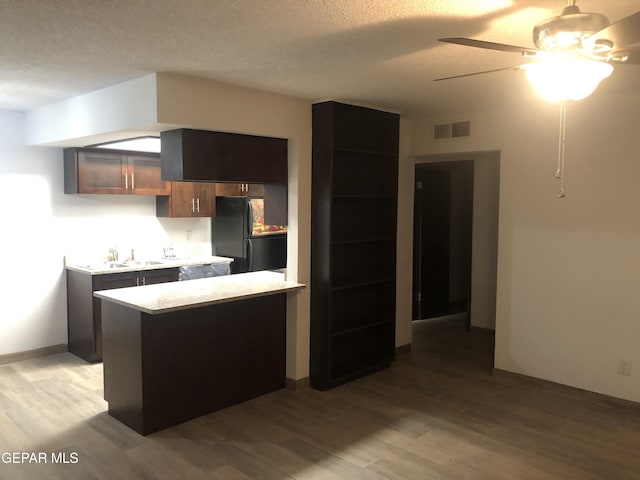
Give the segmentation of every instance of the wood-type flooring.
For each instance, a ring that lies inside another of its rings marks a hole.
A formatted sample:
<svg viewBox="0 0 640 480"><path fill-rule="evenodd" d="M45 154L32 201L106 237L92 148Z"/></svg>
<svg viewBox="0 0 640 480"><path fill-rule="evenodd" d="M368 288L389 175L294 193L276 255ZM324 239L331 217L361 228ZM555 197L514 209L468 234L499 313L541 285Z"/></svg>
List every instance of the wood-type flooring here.
<svg viewBox="0 0 640 480"><path fill-rule="evenodd" d="M409 479L512 480L517 479L640 480L640 415L632 409L616 408L573 394L567 394L503 376L492 376L493 332L474 329L467 333L456 319L415 322L412 352L396 359L391 368L327 392L282 390L145 437L144 438L108 416L102 394L102 365L90 365L68 353L0 365L0 479L188 479ZM23 452L46 459L47 463L7 463Z"/></svg>

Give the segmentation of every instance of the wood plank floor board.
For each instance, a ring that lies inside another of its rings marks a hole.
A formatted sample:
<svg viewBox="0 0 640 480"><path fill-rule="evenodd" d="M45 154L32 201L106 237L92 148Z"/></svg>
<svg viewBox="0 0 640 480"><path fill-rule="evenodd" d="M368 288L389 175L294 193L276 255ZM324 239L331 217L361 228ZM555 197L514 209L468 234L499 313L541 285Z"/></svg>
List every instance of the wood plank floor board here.
<svg viewBox="0 0 640 480"><path fill-rule="evenodd" d="M152 442L144 442L126 451L125 455L127 459L127 463L132 466L133 470L137 472L145 478L173 478L177 479L182 478L187 478L195 480L206 480L209 478L206 471L199 468L188 461L184 456L180 455L158 442L154 441Z"/></svg>
<svg viewBox="0 0 640 480"><path fill-rule="evenodd" d="M343 455L336 455L329 450L302 439L293 439L280 444L295 453L299 457L303 458L324 470L343 479L349 478L371 480L381 480L386 478L368 469L363 465L359 465L348 460L351 455L347 452L339 452Z"/></svg>
<svg viewBox="0 0 640 480"><path fill-rule="evenodd" d="M210 472L210 478L213 480L251 480L251 478L245 475L241 472L229 465L224 465Z"/></svg>
<svg viewBox="0 0 640 480"><path fill-rule="evenodd" d="M639 480L640 472L640 409L620 408L607 399L569 389L550 388L547 384L492 373L493 333L474 328L468 333L459 317L416 322L411 353L400 355L390 368L324 392L307 389L292 391L284 389L144 437L108 416L102 393L102 364L89 364L67 353L0 365L0 452L75 452L79 455L78 464L0 464L0 479L81 479L112 480L199 479L246 480L262 479L335 480L347 479L548 480Z"/></svg>
<svg viewBox="0 0 640 480"><path fill-rule="evenodd" d="M277 465L270 460L263 461L259 458L249 454L235 444L236 442L222 441L215 444L214 448L223 454L227 464L250 478L256 479L273 480L279 480L287 477L285 470L292 466Z"/></svg>
<svg viewBox="0 0 640 480"><path fill-rule="evenodd" d="M365 431L354 430L351 425L338 419L325 419L311 415L310 413L301 415L296 413L280 419L281 424L285 426L295 433L296 440L311 444L333 456L339 456L349 463L361 467L371 462L370 454L362 450L351 451L346 448L363 436L375 431L375 426L369 424Z"/></svg>

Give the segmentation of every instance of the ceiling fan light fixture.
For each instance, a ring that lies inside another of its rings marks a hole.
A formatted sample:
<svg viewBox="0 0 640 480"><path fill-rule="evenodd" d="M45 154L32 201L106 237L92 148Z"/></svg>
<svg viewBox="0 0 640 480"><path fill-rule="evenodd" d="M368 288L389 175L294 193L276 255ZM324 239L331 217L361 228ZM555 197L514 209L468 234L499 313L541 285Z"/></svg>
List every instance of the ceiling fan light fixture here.
<svg viewBox="0 0 640 480"><path fill-rule="evenodd" d="M529 64L524 67L527 78L534 86L540 96L549 102L558 102L570 100L580 100L590 95L597 88L601 81L610 76L613 70L613 66L605 62L579 58L567 57L563 55L545 59L535 63Z"/></svg>
<svg viewBox="0 0 640 480"><path fill-rule="evenodd" d="M561 16L553 17L542 22L535 26L533 32L533 38L535 46L542 50L549 51L580 46L582 42L590 37L595 33L609 26L610 22L606 16L596 13L563 13Z"/></svg>

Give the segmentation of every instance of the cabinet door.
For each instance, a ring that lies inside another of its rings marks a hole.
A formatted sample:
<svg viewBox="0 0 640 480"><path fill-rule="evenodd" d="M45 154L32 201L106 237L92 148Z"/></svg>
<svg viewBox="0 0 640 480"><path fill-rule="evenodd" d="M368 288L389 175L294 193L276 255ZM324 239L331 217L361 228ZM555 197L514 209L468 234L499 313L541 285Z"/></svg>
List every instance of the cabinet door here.
<svg viewBox="0 0 640 480"><path fill-rule="evenodd" d="M211 217L215 216L215 201L216 189L215 184L211 183L191 182L171 182L171 196L156 196L156 215L159 217Z"/></svg>
<svg viewBox="0 0 640 480"><path fill-rule="evenodd" d="M264 196L265 188L263 184L237 183L216 183L216 196L253 196L260 197Z"/></svg>
<svg viewBox="0 0 640 480"><path fill-rule="evenodd" d="M133 152L123 152L96 148L92 149L69 148L64 150L64 192L72 194L125 194L170 195L170 182L162 182L160 158L158 154L137 154Z"/></svg>
<svg viewBox="0 0 640 480"><path fill-rule="evenodd" d="M149 270L138 272L140 279L140 283L145 285L149 285L161 283L165 283L178 281L179 273L179 268L168 268L170 269Z"/></svg>
<svg viewBox="0 0 640 480"><path fill-rule="evenodd" d="M136 286L137 272L127 272L125 273L118 273L101 275L97 275L92 278L92 287L91 296L94 291L122 288ZM90 323L94 338L94 354L92 358L82 357L89 361L102 361L102 318L101 299L92 296L92 316Z"/></svg>
<svg viewBox="0 0 640 480"><path fill-rule="evenodd" d="M119 273L100 275L95 276L93 280L93 291L122 288L136 286L138 282L136 282L139 272L127 272L123 273Z"/></svg>
<svg viewBox="0 0 640 480"><path fill-rule="evenodd" d="M159 195L167 195L171 192L169 182L162 181L161 174L160 158L140 155L128 155L128 178L127 183L131 193L136 194Z"/></svg>
<svg viewBox="0 0 640 480"><path fill-rule="evenodd" d="M195 216L206 217L214 217L216 210L216 184L212 183L196 183L194 186L194 192L196 200L196 209Z"/></svg>
<svg viewBox="0 0 640 480"><path fill-rule="evenodd" d="M164 269L135 271L120 273L110 274L95 276L93 283L93 290L105 290L161 283L173 282L178 280L179 268L162 268Z"/></svg>
<svg viewBox="0 0 640 480"><path fill-rule="evenodd" d="M288 148L286 139L188 129L179 129L161 132L161 156L165 178L175 181L207 181L273 183L286 183L288 178L287 162Z"/></svg>
<svg viewBox="0 0 640 480"><path fill-rule="evenodd" d="M171 193L170 197L163 198L157 197L157 212L158 216L178 217L193 217L195 210L195 206L194 187L192 182L171 182ZM160 202L162 202L164 207L162 212L160 212Z"/></svg>
<svg viewBox="0 0 640 480"><path fill-rule="evenodd" d="M125 177L127 170L127 156L123 154L95 152L91 151L79 151L77 154L77 193L94 194L117 194L126 193L126 181Z"/></svg>

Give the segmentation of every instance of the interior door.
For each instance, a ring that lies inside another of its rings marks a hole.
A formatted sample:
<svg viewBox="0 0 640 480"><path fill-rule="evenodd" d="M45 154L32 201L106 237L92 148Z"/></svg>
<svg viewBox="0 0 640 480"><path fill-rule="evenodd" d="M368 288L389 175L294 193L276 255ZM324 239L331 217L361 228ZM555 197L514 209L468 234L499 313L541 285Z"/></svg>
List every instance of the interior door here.
<svg viewBox="0 0 640 480"><path fill-rule="evenodd" d="M449 310L449 254L450 220L451 177L449 170L426 164L416 166L414 225L414 319L429 318L444 314Z"/></svg>

